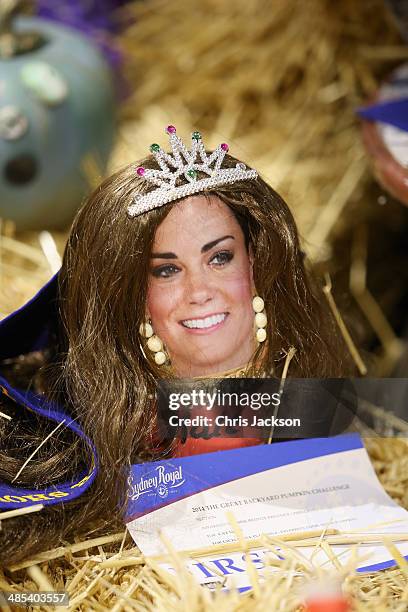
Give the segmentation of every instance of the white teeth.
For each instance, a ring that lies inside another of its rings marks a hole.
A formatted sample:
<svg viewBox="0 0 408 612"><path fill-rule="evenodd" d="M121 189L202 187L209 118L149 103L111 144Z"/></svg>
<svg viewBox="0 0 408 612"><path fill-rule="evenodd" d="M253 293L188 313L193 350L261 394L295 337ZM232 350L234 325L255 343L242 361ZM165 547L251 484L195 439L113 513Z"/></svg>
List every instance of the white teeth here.
<svg viewBox="0 0 408 612"><path fill-rule="evenodd" d="M183 325L189 328L196 328L203 329L208 328L221 322L226 318L226 314L222 313L201 319L194 319L181 321Z"/></svg>

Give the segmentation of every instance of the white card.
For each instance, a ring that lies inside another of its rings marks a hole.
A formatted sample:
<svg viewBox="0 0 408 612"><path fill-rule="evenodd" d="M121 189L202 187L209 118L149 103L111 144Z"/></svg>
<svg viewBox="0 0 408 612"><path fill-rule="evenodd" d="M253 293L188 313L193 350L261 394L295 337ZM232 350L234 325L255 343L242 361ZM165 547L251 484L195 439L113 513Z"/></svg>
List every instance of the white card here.
<svg viewBox="0 0 408 612"><path fill-rule="evenodd" d="M127 526L136 543L144 554L150 556L165 554L167 550L159 536L162 532L177 551L184 551L237 541L225 514L231 510L246 538L253 539L265 534L276 536L290 533L329 529L362 534L408 534L408 513L394 502L385 492L378 480L360 438L356 433L332 438L303 440L250 447L132 466L128 495ZM244 590L248 586L243 553L206 556L203 566L200 559L188 564L200 582L218 581L221 576L235 576L237 586ZM359 545L359 555L366 558L360 565L360 571L378 570L396 564L383 544ZM312 547L298 549L302 554L313 559L313 564L327 566L331 563L325 552ZM257 549L250 554L262 574L265 550ZM342 563L347 563L351 546L333 546ZM408 555L408 541L397 544L402 555Z"/></svg>

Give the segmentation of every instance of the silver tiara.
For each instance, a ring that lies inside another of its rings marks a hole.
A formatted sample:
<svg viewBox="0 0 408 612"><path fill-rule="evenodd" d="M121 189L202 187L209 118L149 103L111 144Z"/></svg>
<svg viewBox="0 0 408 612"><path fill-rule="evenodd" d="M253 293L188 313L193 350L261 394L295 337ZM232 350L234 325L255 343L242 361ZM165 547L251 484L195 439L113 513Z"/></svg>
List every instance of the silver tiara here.
<svg viewBox="0 0 408 612"><path fill-rule="evenodd" d="M234 168L221 168L224 157L229 148L228 144L224 143L220 144L211 154L207 155L199 132L193 132L191 138L191 151L188 151L181 139L176 134L176 128L170 124L165 130L169 137L172 154L168 154L157 144L151 144L150 150L162 170L149 169L139 166L136 171L139 176L158 187L145 195L137 194L128 209L128 214L133 217L162 206L167 203L214 187L233 183L242 180L255 179L258 175L256 171L247 168L245 164L238 162ZM175 186L178 178L183 176L186 182L179 186ZM202 172L209 176L198 180L198 172Z"/></svg>

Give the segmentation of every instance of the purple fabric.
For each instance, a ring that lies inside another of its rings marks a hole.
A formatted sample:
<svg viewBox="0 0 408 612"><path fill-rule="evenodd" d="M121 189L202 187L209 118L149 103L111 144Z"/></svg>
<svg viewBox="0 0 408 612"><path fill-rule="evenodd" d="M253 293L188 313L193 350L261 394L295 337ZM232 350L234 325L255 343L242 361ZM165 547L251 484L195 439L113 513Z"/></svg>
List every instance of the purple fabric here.
<svg viewBox="0 0 408 612"><path fill-rule="evenodd" d="M408 98L401 98L403 99L394 100L380 103L358 109L357 113L361 117L368 120L390 124L404 131L408 131Z"/></svg>
<svg viewBox="0 0 408 612"><path fill-rule="evenodd" d="M85 441L89 451L90 460L88 469L75 477L72 481L37 489L27 489L0 482L0 509L8 510L30 506L36 503L40 503L44 505L52 505L70 501L80 496L93 482L97 473L97 453L92 441L85 435L77 423L70 417L39 396L29 392L23 392L11 387L4 378L0 376L0 396L4 395L12 400L23 409L33 412L58 423L64 422L63 427L69 428Z"/></svg>
<svg viewBox="0 0 408 612"><path fill-rule="evenodd" d="M93 482L97 473L97 455L95 447L92 442L84 433L78 424L58 407L47 401L42 397L31 392L13 388L6 379L0 376L0 400L2 395L7 397L23 410L27 410L58 423L65 421L63 427L67 427L84 440L89 452L89 465L87 470L80 474L72 481L39 489L31 490L15 487L10 484L0 482L0 509L6 510L28 506L38 503L49 505L70 501L83 493ZM57 305L58 285L58 275L55 275L27 304L4 319L0 323L0 361L46 347L51 333L58 323L58 309Z"/></svg>
<svg viewBox="0 0 408 612"><path fill-rule="evenodd" d="M54 0L37 0L38 12L39 16L46 17L82 30L88 32L96 29L114 32L118 31L119 27L114 15L115 10L126 4L127 0L60 0L57 2Z"/></svg>
<svg viewBox="0 0 408 612"><path fill-rule="evenodd" d="M118 33L121 29L121 25L115 15L117 9L126 4L130 0L37 0L37 14L41 17L72 27L82 32L98 45L115 73L120 69L122 62L122 56L111 40L110 35ZM118 82L123 95L124 82Z"/></svg>

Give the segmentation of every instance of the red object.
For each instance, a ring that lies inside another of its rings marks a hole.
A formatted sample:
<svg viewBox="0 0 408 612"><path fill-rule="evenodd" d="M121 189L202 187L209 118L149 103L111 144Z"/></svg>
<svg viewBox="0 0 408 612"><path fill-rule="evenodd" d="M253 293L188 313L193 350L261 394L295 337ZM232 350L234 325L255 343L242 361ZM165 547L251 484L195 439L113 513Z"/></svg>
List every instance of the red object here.
<svg viewBox="0 0 408 612"><path fill-rule="evenodd" d="M408 205L408 170L401 165L393 156L385 144L378 131L376 123L372 122L364 121L362 125L362 134L363 140L366 150L370 157L374 173L377 179L384 187L388 192L403 203Z"/></svg>
<svg viewBox="0 0 408 612"><path fill-rule="evenodd" d="M176 129L175 126L171 125L168 125L166 129L166 131L168 134L172 134L176 133Z"/></svg>
<svg viewBox="0 0 408 612"><path fill-rule="evenodd" d="M183 457L200 454L245 447L261 444L263 441L256 438L224 438L218 437L207 439L197 439L189 437L184 443L178 443L173 456L176 457Z"/></svg>
<svg viewBox="0 0 408 612"><path fill-rule="evenodd" d="M351 608L350 603L346 599L341 596L337 596L335 597L331 597L311 599L307 601L305 608L305 612L351 612Z"/></svg>
<svg viewBox="0 0 408 612"><path fill-rule="evenodd" d="M408 170L406 162L408 154L408 133L401 129L379 122L362 119L361 127L363 143L370 159L375 177L382 186L397 199L408 206ZM404 64L393 72L390 76L381 86L370 103L395 102L404 99L408 96L408 64Z"/></svg>

